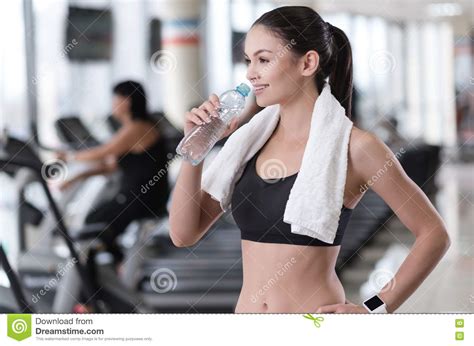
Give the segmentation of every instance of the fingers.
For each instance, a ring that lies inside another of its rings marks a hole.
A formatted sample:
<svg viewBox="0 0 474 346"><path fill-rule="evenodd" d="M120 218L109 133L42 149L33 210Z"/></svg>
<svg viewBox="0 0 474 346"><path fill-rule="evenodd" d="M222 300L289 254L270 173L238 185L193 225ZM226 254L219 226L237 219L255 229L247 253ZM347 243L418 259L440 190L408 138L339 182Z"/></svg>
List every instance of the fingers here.
<svg viewBox="0 0 474 346"><path fill-rule="evenodd" d="M187 112L186 113L186 121L198 125L202 125L206 123L210 123L212 121L212 117L219 117L218 110L220 104L218 96L215 94L211 94L208 100L204 102L198 108L194 108Z"/></svg>
<svg viewBox="0 0 474 346"><path fill-rule="evenodd" d="M342 304L334 304L332 305L328 305L319 307L316 311L316 313L332 313L336 312L337 308Z"/></svg>
<svg viewBox="0 0 474 346"><path fill-rule="evenodd" d="M192 123L196 125L200 125L204 124L200 117L195 114L191 112L186 112L186 121Z"/></svg>
<svg viewBox="0 0 474 346"><path fill-rule="evenodd" d="M226 137L230 135L232 133L238 128L239 120L238 118L234 118L231 122L227 127L225 132L224 133L221 137L221 139Z"/></svg>
<svg viewBox="0 0 474 346"><path fill-rule="evenodd" d="M205 111L199 108L194 108L191 110L191 114L192 113L199 118L202 123L207 123L211 121L211 119L208 113Z"/></svg>
<svg viewBox="0 0 474 346"><path fill-rule="evenodd" d="M229 134L233 132L238 128L239 120L238 118L234 118L229 125L228 129L229 133Z"/></svg>
<svg viewBox="0 0 474 346"><path fill-rule="evenodd" d="M217 108L211 101L205 101L199 108L202 110L206 111L207 113L208 114L214 117L218 117Z"/></svg>
<svg viewBox="0 0 474 346"><path fill-rule="evenodd" d="M211 94L209 98L210 102L217 108L220 106L219 99L217 95L215 94Z"/></svg>
<svg viewBox="0 0 474 346"><path fill-rule="evenodd" d="M227 126L227 130L225 130L229 133L233 131L235 129L236 125L236 120L234 119L232 119L230 123Z"/></svg>
<svg viewBox="0 0 474 346"><path fill-rule="evenodd" d="M358 305L352 304L335 304L331 305L328 305L319 307L316 311L316 313L367 313L367 310L363 307Z"/></svg>
<svg viewBox="0 0 474 346"><path fill-rule="evenodd" d="M239 124L240 119L237 117L233 119L232 122L232 127L235 131L236 127L237 129Z"/></svg>

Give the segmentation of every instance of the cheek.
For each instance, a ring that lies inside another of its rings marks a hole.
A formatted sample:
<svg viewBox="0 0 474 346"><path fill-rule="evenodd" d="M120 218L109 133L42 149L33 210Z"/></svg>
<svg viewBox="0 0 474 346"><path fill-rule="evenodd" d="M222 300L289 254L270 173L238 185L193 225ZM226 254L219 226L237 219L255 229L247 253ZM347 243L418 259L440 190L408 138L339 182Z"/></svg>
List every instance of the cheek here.
<svg viewBox="0 0 474 346"><path fill-rule="evenodd" d="M112 101L112 106L114 109L118 109L120 104L120 99L116 97L114 97Z"/></svg>
<svg viewBox="0 0 474 346"><path fill-rule="evenodd" d="M114 110L117 112L122 113L126 110L127 104L126 100L122 98L115 98L112 105Z"/></svg>
<svg viewBox="0 0 474 346"><path fill-rule="evenodd" d="M284 71L278 71L273 74L269 75L265 81L271 85L271 92L263 95L259 98L256 99L262 103L258 105L262 107L268 106L274 104L279 104L284 103L294 96L294 94L300 92L299 86L303 83L299 80L297 73L296 75L291 69Z"/></svg>
<svg viewBox="0 0 474 346"><path fill-rule="evenodd" d="M304 79L301 75L296 67L293 65L291 66L287 66L280 74L279 79L279 83L278 83L282 90L285 90L285 94L291 94L295 92L295 90L299 90L304 83Z"/></svg>
<svg viewBox="0 0 474 346"><path fill-rule="evenodd" d="M270 84L277 82L281 77L282 71L278 64L278 63L273 62L269 62L268 64L262 65L260 74L263 81Z"/></svg>
<svg viewBox="0 0 474 346"><path fill-rule="evenodd" d="M282 59L270 62L266 66L263 70L262 76L264 81L267 82L273 86L280 88L286 88L296 84L297 82L297 71L294 65L287 61Z"/></svg>
<svg viewBox="0 0 474 346"><path fill-rule="evenodd" d="M291 91L298 87L298 81L295 75L290 72L292 71L284 70L277 71L273 71L273 74L269 75L265 81L269 83L274 95L278 96L286 95L293 92Z"/></svg>

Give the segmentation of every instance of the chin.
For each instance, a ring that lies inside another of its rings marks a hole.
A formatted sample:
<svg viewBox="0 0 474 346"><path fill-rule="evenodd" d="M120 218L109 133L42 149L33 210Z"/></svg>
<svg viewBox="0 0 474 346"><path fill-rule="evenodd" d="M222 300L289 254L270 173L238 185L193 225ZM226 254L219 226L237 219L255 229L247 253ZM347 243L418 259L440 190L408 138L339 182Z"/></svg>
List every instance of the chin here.
<svg viewBox="0 0 474 346"><path fill-rule="evenodd" d="M261 98L257 97L256 100L257 105L260 107L267 107L275 104L279 102L275 102L275 100L270 100L265 98Z"/></svg>

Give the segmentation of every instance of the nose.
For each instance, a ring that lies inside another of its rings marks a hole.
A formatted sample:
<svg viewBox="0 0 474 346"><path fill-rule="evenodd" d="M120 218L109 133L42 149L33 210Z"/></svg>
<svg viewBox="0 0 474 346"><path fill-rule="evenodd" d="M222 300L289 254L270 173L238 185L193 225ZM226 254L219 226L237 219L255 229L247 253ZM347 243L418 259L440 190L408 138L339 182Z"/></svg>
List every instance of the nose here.
<svg viewBox="0 0 474 346"><path fill-rule="evenodd" d="M254 66L253 66L251 62L247 67L247 71L246 76L247 79L252 82L254 80L258 79L259 77L259 75L257 71L256 71Z"/></svg>

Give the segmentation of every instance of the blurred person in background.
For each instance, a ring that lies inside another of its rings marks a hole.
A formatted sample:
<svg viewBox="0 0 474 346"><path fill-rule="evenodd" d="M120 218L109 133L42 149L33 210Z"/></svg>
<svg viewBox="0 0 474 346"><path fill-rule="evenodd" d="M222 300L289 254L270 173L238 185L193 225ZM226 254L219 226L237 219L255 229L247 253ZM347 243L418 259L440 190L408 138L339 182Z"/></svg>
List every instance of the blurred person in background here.
<svg viewBox="0 0 474 346"><path fill-rule="evenodd" d="M120 179L118 192L111 198L101 201L86 217L85 224L100 223L105 223L106 227L99 236L103 242L107 251L113 255L115 264L119 264L123 258L123 254L115 239L121 234L132 221L147 217L162 216L167 214L166 205L170 192L168 180L167 160L164 141L148 111L145 91L140 83L133 81L124 81L116 85L113 89L113 116L122 126L108 142L93 148L72 152L57 152L58 159L78 161L92 161L97 163L95 168L78 175L62 184L61 189L66 189L80 181L94 175L104 175L119 171ZM159 175L153 185L149 184L150 179ZM146 191L142 190L143 185L147 187Z"/></svg>

